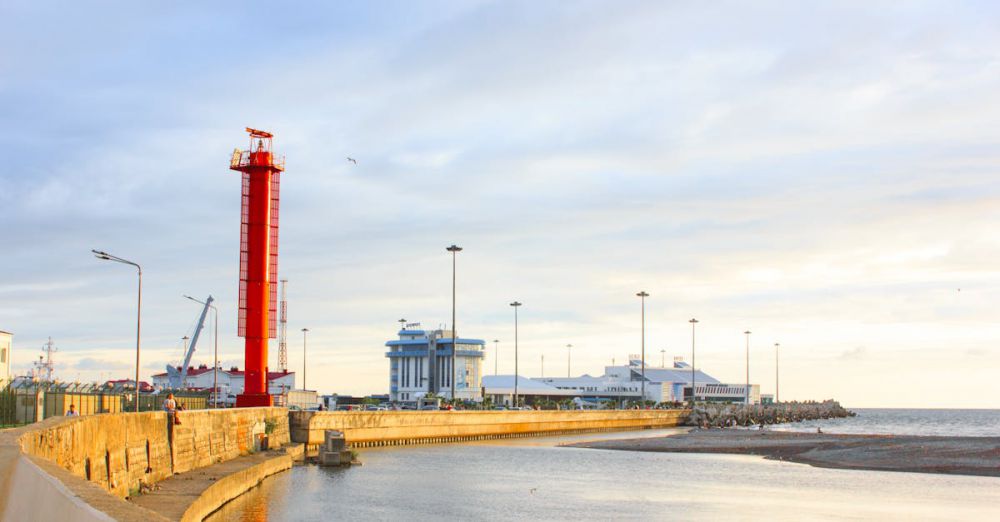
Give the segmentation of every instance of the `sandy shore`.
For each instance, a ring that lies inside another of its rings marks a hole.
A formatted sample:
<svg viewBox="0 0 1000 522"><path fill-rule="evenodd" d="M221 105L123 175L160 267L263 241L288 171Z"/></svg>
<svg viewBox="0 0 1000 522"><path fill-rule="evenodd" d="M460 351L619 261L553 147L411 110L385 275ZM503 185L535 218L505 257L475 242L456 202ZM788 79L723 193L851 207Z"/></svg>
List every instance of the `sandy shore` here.
<svg viewBox="0 0 1000 522"><path fill-rule="evenodd" d="M959 437L820 434L719 429L721 430L695 430L686 434L666 437L585 442L566 445L573 447L618 450L667 452L745 454L830 468L956 474L1000 477L1000 437Z"/></svg>

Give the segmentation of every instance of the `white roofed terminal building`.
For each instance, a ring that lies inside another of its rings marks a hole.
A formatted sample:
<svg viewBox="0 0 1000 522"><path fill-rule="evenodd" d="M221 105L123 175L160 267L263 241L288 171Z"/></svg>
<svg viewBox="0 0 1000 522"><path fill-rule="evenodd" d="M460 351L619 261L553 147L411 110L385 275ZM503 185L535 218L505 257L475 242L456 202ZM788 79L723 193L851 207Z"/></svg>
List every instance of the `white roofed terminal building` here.
<svg viewBox="0 0 1000 522"><path fill-rule="evenodd" d="M643 374L640 360L632 358L627 365L605 367L604 375L598 377L587 375L564 378L530 378L522 376L518 379L518 394L526 404L533 404L535 399L581 398L587 400L638 401L641 395ZM654 367L647 365L645 369L645 400L657 402L685 402L691 399L692 368L680 358L675 359L672 367ZM746 384L726 384L696 368L694 372L698 401L741 403L745 401ZM485 396L497 404L512 404L514 375L486 376L483 381ZM758 403L760 399L759 384L750 384L750 403Z"/></svg>
<svg viewBox="0 0 1000 522"><path fill-rule="evenodd" d="M419 323L410 323L398 332L399 339L387 341L385 345L390 350L385 353L390 365L390 402L414 403L430 393L446 399L451 399L452 377L452 331L443 329L431 330L422 330ZM484 357L485 340L458 337L455 341L457 348L455 355L455 395L458 400L482 401L482 361Z"/></svg>
<svg viewBox="0 0 1000 522"><path fill-rule="evenodd" d="M189 367L183 382L183 387L187 389L206 390L212 389L216 379L216 374L211 367L203 364L197 367ZM217 374L219 393L235 395L241 394L244 390L245 372L234 366L228 369L219 368ZM273 395L283 395L295 388L295 372L286 371L282 372L268 372L267 377L269 393ZM152 375L153 386L158 389L166 389L170 387L168 374L165 372Z"/></svg>

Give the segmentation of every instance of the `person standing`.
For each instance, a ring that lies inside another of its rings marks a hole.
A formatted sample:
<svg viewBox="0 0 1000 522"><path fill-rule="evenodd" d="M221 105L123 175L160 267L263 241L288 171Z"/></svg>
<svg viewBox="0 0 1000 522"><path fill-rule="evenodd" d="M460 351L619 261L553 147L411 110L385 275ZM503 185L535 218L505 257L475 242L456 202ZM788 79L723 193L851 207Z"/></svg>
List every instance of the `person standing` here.
<svg viewBox="0 0 1000 522"><path fill-rule="evenodd" d="M75 410L75 406L74 404L70 404L69 409L66 414L66 416L79 416L79 413Z"/></svg>

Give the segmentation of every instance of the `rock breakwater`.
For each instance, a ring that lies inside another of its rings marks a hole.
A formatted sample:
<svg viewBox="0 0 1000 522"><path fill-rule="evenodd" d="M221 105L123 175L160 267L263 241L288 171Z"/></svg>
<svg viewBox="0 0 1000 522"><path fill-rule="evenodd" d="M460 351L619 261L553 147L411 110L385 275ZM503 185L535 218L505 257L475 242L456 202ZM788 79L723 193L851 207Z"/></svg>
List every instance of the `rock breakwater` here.
<svg viewBox="0 0 1000 522"><path fill-rule="evenodd" d="M827 400L820 402L794 402L745 406L730 404L699 404L693 408L685 425L705 428L716 428L775 424L808 420L850 417L856 414L844 408L836 400Z"/></svg>

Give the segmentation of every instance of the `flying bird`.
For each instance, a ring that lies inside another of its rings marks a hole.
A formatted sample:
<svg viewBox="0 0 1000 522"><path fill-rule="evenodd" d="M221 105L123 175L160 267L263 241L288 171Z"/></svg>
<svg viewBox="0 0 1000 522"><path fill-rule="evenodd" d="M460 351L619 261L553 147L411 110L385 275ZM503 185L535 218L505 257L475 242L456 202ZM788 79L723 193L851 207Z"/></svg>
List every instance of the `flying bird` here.
<svg viewBox="0 0 1000 522"><path fill-rule="evenodd" d="M346 157L347 161L354 163L356 165L358 164L357 160L353 158L349 157Z"/></svg>

